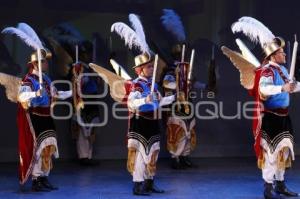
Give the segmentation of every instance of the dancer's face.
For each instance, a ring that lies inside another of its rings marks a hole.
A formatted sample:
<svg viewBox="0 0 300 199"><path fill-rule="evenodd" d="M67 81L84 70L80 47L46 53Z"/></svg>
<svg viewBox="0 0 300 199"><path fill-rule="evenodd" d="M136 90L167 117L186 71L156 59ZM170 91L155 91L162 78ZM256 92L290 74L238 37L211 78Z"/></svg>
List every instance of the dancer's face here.
<svg viewBox="0 0 300 199"><path fill-rule="evenodd" d="M153 71L154 67L153 69L153 63L151 62L149 63L144 66L143 67L142 71L142 75L147 78L149 78L153 76Z"/></svg>
<svg viewBox="0 0 300 199"><path fill-rule="evenodd" d="M45 72L49 71L48 70L48 61L46 59L42 59L44 60L41 60L42 71ZM37 61L33 63L35 71L36 70L38 70L38 62Z"/></svg>
<svg viewBox="0 0 300 199"><path fill-rule="evenodd" d="M271 56L271 61L275 62L279 64L285 64L286 62L286 55L283 49L284 48L280 48L277 52L273 53L275 54Z"/></svg>

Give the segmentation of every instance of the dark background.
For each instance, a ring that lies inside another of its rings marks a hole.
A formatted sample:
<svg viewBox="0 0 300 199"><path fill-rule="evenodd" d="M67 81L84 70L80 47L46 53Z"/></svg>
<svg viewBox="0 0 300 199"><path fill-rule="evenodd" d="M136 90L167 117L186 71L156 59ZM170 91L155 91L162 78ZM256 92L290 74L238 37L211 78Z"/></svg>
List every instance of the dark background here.
<svg viewBox="0 0 300 199"><path fill-rule="evenodd" d="M213 99L207 97L207 93L198 90L196 102L201 101L216 102L218 109L223 111L224 115L233 116L242 111L238 108L251 100L246 91L239 83L239 73L230 62L220 51L220 46L225 45L237 50L234 40L236 36L231 33L230 25L242 16L251 16L261 21L277 36L281 36L287 41L293 42L293 34L300 34L300 14L298 10L300 6L300 1L256 0L218 0L154 0L150 1L144 0L93 0L89 1L53 0L35 0L30 1L14 0L1 0L0 5L0 28L2 29L8 26L15 26L20 22L25 22L31 25L41 37L47 28L63 22L68 22L76 27L86 39L92 41L96 34L98 39L97 54L97 63L107 67L109 50L116 52L116 60L124 66L133 75L131 68L133 64L133 54L124 46L124 42L115 34L110 33L110 26L117 21L128 23L128 13L135 13L140 16L145 29L147 39L152 48L154 43L168 55L170 48L174 42L172 38L162 27L159 20L163 8L170 8L175 10L181 17L185 27L189 46L196 49L194 76L201 82L207 82L207 68L210 60L212 45L216 46L217 81L218 91ZM197 119L197 134L198 142L196 150L192 153L192 157L235 157L254 156L253 147L253 138L251 128L251 121L243 118L239 119L223 119L219 117L212 120ZM109 112L108 125L98 128L95 146L95 158L100 159L111 159L126 158L126 142L125 138L127 127L127 121L114 120ZM16 124L16 105L7 100L3 86L0 90L1 103L0 108L0 162L18 161L17 148L18 134ZM26 69L26 63L31 50L14 37L1 35L1 59L7 59L8 55L2 52L9 52L11 62L1 63L1 72L22 76ZM60 155L62 159L71 159L76 158L75 141L71 139L71 134L69 130L69 120L56 121ZM291 98L291 104L290 111L295 130L296 154L300 154L300 147L296 144L300 142L299 106L300 94L294 94ZM207 116L206 109L214 111L212 105L204 105L199 107L199 113ZM247 43L260 60L263 55L261 50L250 43ZM162 133L162 157L168 156L165 147L165 133ZM113 100L108 96L100 100L108 103L110 108ZM109 37L113 45L109 46Z"/></svg>

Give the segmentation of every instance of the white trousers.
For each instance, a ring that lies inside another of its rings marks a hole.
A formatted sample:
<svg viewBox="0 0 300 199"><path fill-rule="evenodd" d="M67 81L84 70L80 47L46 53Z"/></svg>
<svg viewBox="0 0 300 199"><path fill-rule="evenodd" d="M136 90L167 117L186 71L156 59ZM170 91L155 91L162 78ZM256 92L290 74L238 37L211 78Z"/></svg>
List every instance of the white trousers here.
<svg viewBox="0 0 300 199"><path fill-rule="evenodd" d="M42 171L42 159L40 156L40 158L36 160L33 166L32 174L32 178L35 179L38 177L47 176L49 176L50 172L50 168L48 171Z"/></svg>
<svg viewBox="0 0 300 199"><path fill-rule="evenodd" d="M191 151L191 143L190 139L187 138L187 137L183 137L185 138L183 139L178 143L177 150L175 151L170 151L170 152L172 156L172 158L176 158L180 156L186 156L190 155Z"/></svg>
<svg viewBox="0 0 300 199"><path fill-rule="evenodd" d="M85 136L82 130L82 128L81 127L79 133L78 138L76 143L77 147L77 150L78 156L81 160L81 158L86 158L91 159L92 157L93 146L91 142L88 137Z"/></svg>
<svg viewBox="0 0 300 199"><path fill-rule="evenodd" d="M132 174L133 178L133 182L141 182L147 179L153 179L153 176L150 176L147 171L146 164L141 153L137 151L135 164L134 166L134 170Z"/></svg>
<svg viewBox="0 0 300 199"><path fill-rule="evenodd" d="M269 157L268 153L264 152L265 162L264 168L262 170L262 176L264 180L268 183L273 183L274 180L281 181L285 180L284 179L285 169L279 169L277 166L277 162L277 158L272 158L270 157ZM286 161L289 156L289 151L286 151L284 154L284 161ZM273 159L273 160L275 159L276 161L270 161Z"/></svg>

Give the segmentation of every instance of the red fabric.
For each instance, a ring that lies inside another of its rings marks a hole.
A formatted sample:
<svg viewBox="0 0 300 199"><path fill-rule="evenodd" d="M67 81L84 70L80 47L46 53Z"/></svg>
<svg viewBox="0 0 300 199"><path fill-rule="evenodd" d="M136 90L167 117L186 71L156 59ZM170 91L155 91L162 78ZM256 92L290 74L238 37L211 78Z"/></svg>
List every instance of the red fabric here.
<svg viewBox="0 0 300 199"><path fill-rule="evenodd" d="M82 74L83 70L83 65L80 63L76 63L74 64L73 65L73 76L72 80L73 84L73 92L75 96L73 97L75 98L74 102L74 106L78 107L77 106L80 101L82 101L81 96L79 93L79 91L82 92L83 84L83 76L81 76L80 83L78 86L77 78ZM80 88L77 87L80 86Z"/></svg>
<svg viewBox="0 0 300 199"><path fill-rule="evenodd" d="M264 70L261 70L261 75L260 76L268 77L272 77L274 80L274 71L270 68L264 68Z"/></svg>
<svg viewBox="0 0 300 199"><path fill-rule="evenodd" d="M27 180L29 176L31 173L31 169L34 151L34 136L33 132L30 131L30 127L28 121L26 117L26 113L25 111L20 104L18 104L17 121L18 128L19 132L19 153L20 157L19 172L19 176L20 184L24 184Z"/></svg>
<svg viewBox="0 0 300 199"><path fill-rule="evenodd" d="M50 117L50 108L48 107L30 107L29 111L32 113L34 113L42 115L49 115Z"/></svg>
<svg viewBox="0 0 300 199"><path fill-rule="evenodd" d="M189 67L188 63L179 63L179 70L180 68L179 77L179 91L184 92L185 96L189 95L188 94L188 71Z"/></svg>
<svg viewBox="0 0 300 199"><path fill-rule="evenodd" d="M124 85L126 92L126 94L122 100L123 103L124 101L124 105L125 103L127 107L127 104L128 96L131 90L132 86L132 81L128 80L129 81L126 81Z"/></svg>
<svg viewBox="0 0 300 199"><path fill-rule="evenodd" d="M253 135L255 140L254 145L254 149L257 157L258 159L261 154L261 148L260 144L261 140L261 113L263 112L263 108L261 105L262 101L261 101L259 93L259 84L260 78L263 72L262 68L258 68L257 70L256 68L255 75L254 86L252 90L249 90L249 94L255 98L255 110L253 116L253 120L252 125Z"/></svg>
<svg viewBox="0 0 300 199"><path fill-rule="evenodd" d="M286 108L276 108L278 109L267 110L269 109L264 109L264 112L267 112L277 114L284 115L288 115L288 109Z"/></svg>
<svg viewBox="0 0 300 199"><path fill-rule="evenodd" d="M83 65L80 63L75 63L77 64L73 64L73 67L75 68L75 72L77 73L78 76L82 71L83 69Z"/></svg>
<svg viewBox="0 0 300 199"><path fill-rule="evenodd" d="M143 88L139 82L135 82L137 83L132 83L131 86L129 93L132 92L138 91L142 93L144 92L143 89Z"/></svg>

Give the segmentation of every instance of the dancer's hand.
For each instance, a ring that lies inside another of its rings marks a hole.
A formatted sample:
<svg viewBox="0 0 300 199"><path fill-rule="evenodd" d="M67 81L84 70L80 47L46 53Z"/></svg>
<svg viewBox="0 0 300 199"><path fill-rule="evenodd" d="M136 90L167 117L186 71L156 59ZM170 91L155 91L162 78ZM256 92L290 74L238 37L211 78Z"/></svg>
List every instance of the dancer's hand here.
<svg viewBox="0 0 300 199"><path fill-rule="evenodd" d="M153 100L152 95L150 93L146 98L145 102L147 103L151 103Z"/></svg>
<svg viewBox="0 0 300 199"><path fill-rule="evenodd" d="M282 86L282 92L286 92L291 93L295 90L297 83L295 82L289 82L291 83L287 83Z"/></svg>
<svg viewBox="0 0 300 199"><path fill-rule="evenodd" d="M36 92L36 96L38 97L42 96L42 91L43 93L42 89L38 89Z"/></svg>

